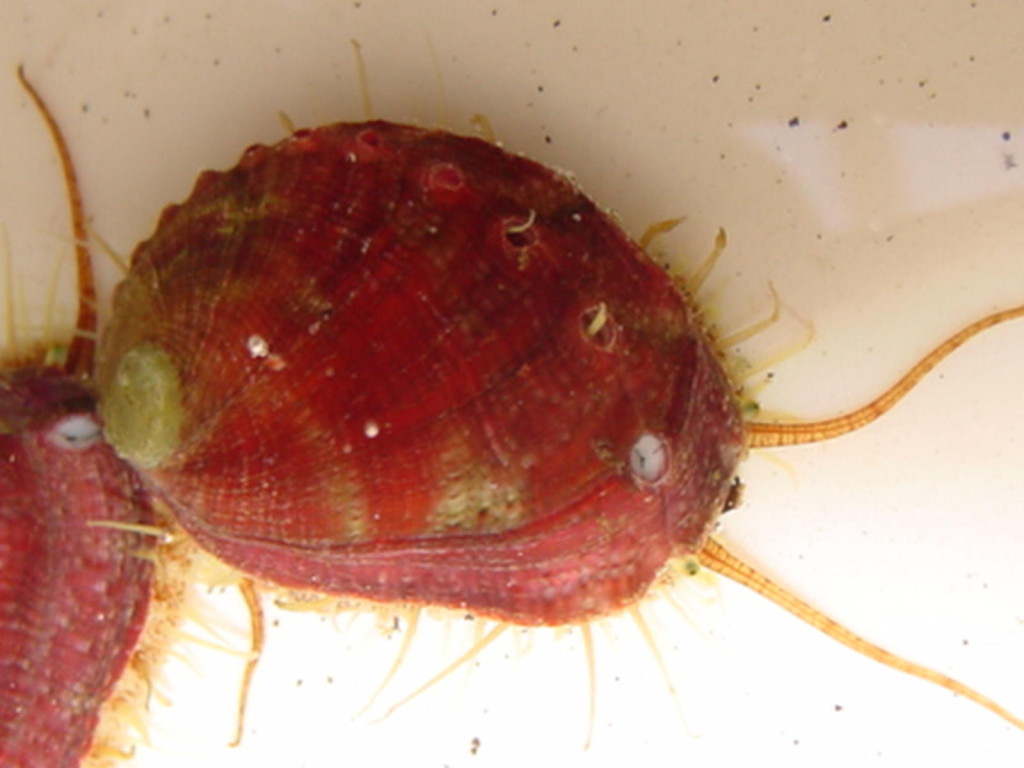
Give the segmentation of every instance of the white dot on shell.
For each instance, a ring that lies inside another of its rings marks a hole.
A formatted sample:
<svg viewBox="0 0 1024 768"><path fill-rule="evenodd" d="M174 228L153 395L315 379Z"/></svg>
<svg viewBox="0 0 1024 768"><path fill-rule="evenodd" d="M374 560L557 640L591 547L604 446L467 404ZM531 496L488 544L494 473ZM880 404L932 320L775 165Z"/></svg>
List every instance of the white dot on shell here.
<svg viewBox="0 0 1024 768"><path fill-rule="evenodd" d="M366 422L364 426L364 435L368 438L374 438L380 434L380 427L376 422L371 420Z"/></svg>
<svg viewBox="0 0 1024 768"><path fill-rule="evenodd" d="M269 354L269 343L261 336L254 334L247 338L246 345L252 358L266 358Z"/></svg>

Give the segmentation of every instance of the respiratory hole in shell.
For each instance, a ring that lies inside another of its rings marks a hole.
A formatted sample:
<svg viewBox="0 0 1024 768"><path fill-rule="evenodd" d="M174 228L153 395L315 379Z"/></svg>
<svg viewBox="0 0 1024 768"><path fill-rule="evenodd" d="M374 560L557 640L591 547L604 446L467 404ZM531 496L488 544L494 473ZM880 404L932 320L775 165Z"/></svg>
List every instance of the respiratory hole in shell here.
<svg viewBox="0 0 1024 768"><path fill-rule="evenodd" d="M456 166L450 163L437 163L430 168L427 174L427 187L434 191L454 191L461 190L465 185L465 178L461 170Z"/></svg>
<svg viewBox="0 0 1024 768"><path fill-rule="evenodd" d="M650 433L643 433L635 441L630 451L630 468L634 477L640 484L650 486L656 485L662 481L667 474L669 465L669 447L661 437Z"/></svg>
<svg viewBox="0 0 1024 768"><path fill-rule="evenodd" d="M375 150L381 146L381 138L378 132L372 129L367 129L359 133L357 140L364 146Z"/></svg>
<svg viewBox="0 0 1024 768"><path fill-rule="evenodd" d="M90 414L74 414L63 418L55 424L48 434L49 441L55 446L72 451L78 451L85 450L99 440L102 430L96 418Z"/></svg>

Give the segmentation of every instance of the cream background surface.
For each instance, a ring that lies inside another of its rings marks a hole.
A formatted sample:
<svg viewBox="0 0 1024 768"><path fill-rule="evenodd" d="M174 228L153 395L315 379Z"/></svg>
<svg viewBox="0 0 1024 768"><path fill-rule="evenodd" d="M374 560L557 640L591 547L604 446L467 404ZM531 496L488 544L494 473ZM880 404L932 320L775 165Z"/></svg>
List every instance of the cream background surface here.
<svg viewBox="0 0 1024 768"><path fill-rule="evenodd" d="M690 265L706 252L719 225L731 242L711 283L724 328L739 328L767 311L770 281L783 299L786 320L742 350L754 362L792 345L803 333L796 316L814 325L811 343L772 367L773 381L759 394L764 407L808 417L829 416L868 400L936 342L974 318L1024 300L1024 49L1018 42L1024 11L1016 2L907 3L511 2L506 0L211 2L5 0L0 9L0 210L23 299L18 317L40 320L54 263L69 252L64 199L50 141L13 74L22 62L69 134L94 229L122 254L149 234L163 205L183 199L200 169L230 167L247 144L281 138L280 110L299 126L364 118L350 38L362 42L376 115L470 132L469 115L484 113L507 148L569 171L635 235L655 220L684 214L688 220L658 246ZM187 643L166 673L173 706L152 705L150 747L139 748L135 766L564 766L786 764L791 766L949 764L1020 765L1024 735L957 697L862 660L730 583L697 610L705 638L663 601L645 609L677 690L688 731L645 644L629 620L610 620L597 633L597 717L587 751L587 677L578 632L506 636L474 663L379 723L374 718L464 650L474 631L462 622L427 622L400 674L369 715L353 718L381 681L400 639L383 637L373 620L275 613L242 747L229 751L238 661ZM989 333L952 358L900 407L874 427L834 443L755 456L744 466L745 504L724 519L724 541L782 583L857 631L901 654L944 670L1024 713L1024 570L1024 447L1021 397L1024 323ZM237 599L224 595L224 644L245 648ZM104 309L118 274L104 263Z"/></svg>

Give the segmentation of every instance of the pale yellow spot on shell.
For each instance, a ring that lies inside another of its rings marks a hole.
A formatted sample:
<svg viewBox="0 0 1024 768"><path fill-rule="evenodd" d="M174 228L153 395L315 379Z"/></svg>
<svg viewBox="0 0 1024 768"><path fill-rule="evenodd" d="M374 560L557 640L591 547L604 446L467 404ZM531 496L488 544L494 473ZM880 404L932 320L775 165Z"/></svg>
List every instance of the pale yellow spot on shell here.
<svg viewBox="0 0 1024 768"><path fill-rule="evenodd" d="M184 414L182 406L180 380L176 366L168 353L153 343L144 342L129 350L119 361L111 384L105 393L101 409L107 438L121 456L143 468L157 467L178 444Z"/></svg>
<svg viewBox="0 0 1024 768"><path fill-rule="evenodd" d="M451 446L444 453L438 465L444 469L441 480L442 496L430 516L429 524L432 531L445 532L455 529L482 532L505 531L517 527L525 518L525 511L516 489L503 478L492 477L480 464L466 446Z"/></svg>

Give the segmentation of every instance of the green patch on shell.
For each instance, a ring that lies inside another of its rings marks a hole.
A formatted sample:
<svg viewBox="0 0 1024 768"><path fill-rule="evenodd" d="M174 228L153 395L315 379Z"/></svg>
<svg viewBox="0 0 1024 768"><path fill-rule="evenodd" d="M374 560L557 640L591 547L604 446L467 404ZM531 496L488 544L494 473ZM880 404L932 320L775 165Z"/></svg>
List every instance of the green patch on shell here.
<svg viewBox="0 0 1024 768"><path fill-rule="evenodd" d="M121 456L143 468L156 468L177 445L184 416L181 398L180 380L176 366L168 353L152 342L143 342L126 353L118 364L112 384L105 394L101 409L107 438Z"/></svg>

